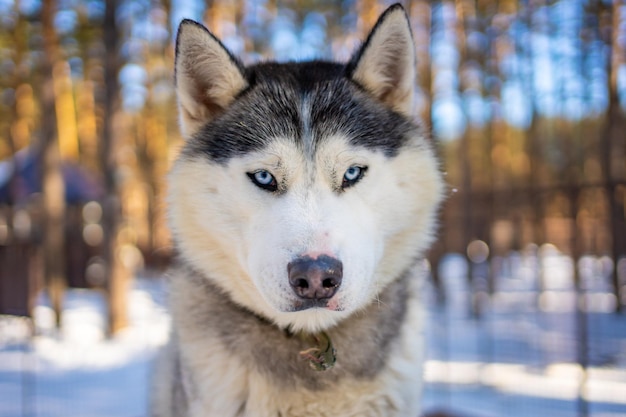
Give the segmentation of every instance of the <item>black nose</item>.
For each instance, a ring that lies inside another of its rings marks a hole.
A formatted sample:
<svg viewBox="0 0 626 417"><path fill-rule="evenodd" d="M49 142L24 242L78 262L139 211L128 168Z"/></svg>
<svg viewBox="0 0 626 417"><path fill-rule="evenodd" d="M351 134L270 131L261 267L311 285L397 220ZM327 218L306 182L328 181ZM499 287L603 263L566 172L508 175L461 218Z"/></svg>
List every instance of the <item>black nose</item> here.
<svg viewBox="0 0 626 417"><path fill-rule="evenodd" d="M306 256L297 258L290 262L287 267L288 271L289 283L296 294L302 299L321 300L330 298L336 293L342 282L342 262L327 255L320 255L316 259Z"/></svg>

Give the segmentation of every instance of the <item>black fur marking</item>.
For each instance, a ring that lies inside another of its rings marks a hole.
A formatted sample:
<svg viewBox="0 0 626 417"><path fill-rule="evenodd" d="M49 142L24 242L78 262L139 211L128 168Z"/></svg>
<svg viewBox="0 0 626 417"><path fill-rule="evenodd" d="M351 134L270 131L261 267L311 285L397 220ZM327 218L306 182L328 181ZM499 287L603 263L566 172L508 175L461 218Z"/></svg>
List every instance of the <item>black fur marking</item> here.
<svg viewBox="0 0 626 417"><path fill-rule="evenodd" d="M388 157L394 157L416 128L410 121L373 98L367 93L350 81L343 79L317 87L311 107L312 111L311 122L317 141L322 141L335 134L343 134L347 136L351 145L381 151Z"/></svg>
<svg viewBox="0 0 626 417"><path fill-rule="evenodd" d="M263 149L271 141L278 137L286 138L305 149L305 141L312 141L312 150L331 135L344 134L352 145L379 151L390 157L395 156L415 129L415 125L374 98L345 76L345 65L330 62L313 61L301 63L264 63L247 68L246 77L249 85L222 114L210 122L188 141L183 151L185 156L192 157L203 155L216 162L224 164L232 158ZM308 130L304 125L304 118L300 111L304 99L309 100L310 116ZM305 131L310 132L310 137L304 137Z"/></svg>

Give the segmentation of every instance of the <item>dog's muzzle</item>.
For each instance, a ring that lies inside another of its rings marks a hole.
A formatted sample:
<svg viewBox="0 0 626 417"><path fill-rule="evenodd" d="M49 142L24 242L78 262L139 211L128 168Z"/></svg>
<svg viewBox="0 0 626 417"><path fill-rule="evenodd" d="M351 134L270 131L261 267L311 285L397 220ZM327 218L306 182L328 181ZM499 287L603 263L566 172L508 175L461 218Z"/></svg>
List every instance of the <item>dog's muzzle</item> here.
<svg viewBox="0 0 626 417"><path fill-rule="evenodd" d="M326 255L320 255L314 259L309 256L304 256L296 258L287 265L288 276L290 285L294 292L303 302L297 308L301 310L314 307L326 307L328 302L336 293L342 283L343 267L342 262L336 259Z"/></svg>

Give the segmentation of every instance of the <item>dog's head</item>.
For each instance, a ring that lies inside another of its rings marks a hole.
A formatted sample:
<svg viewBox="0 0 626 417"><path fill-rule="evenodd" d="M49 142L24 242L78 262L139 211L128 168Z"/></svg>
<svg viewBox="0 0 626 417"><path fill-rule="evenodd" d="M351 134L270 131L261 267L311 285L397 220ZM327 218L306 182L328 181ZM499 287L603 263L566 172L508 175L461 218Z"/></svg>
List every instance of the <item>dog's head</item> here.
<svg viewBox="0 0 626 417"><path fill-rule="evenodd" d="M174 238L181 255L229 294L234 301L284 327L314 332L329 327L372 302L385 286L405 272L431 242L433 219L443 188L438 166L428 142L413 116L415 68L414 46L408 19L401 5L387 9L359 50L347 65L319 61L299 63L267 63L245 67L206 28L192 21L182 21L177 38L175 71L181 129L186 143L169 177L169 212Z"/></svg>

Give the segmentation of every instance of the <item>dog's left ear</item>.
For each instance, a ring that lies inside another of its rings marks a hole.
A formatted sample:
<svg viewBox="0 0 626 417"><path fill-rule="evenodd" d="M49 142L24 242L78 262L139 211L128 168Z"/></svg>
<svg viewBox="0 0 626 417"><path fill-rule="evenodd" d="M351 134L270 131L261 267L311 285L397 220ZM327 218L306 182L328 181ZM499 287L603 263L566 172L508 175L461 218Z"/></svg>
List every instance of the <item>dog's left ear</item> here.
<svg viewBox="0 0 626 417"><path fill-rule="evenodd" d="M393 4L380 17L364 43L347 65L347 73L350 78L394 110L408 116L413 116L413 108L416 68L414 43L407 14L401 4Z"/></svg>
<svg viewBox="0 0 626 417"><path fill-rule="evenodd" d="M209 30L202 25L186 18L181 23L177 34L175 60L175 80L182 134L186 139L195 133L205 124L220 114L234 101L236 96L247 87L248 83L244 75L244 67Z"/></svg>

